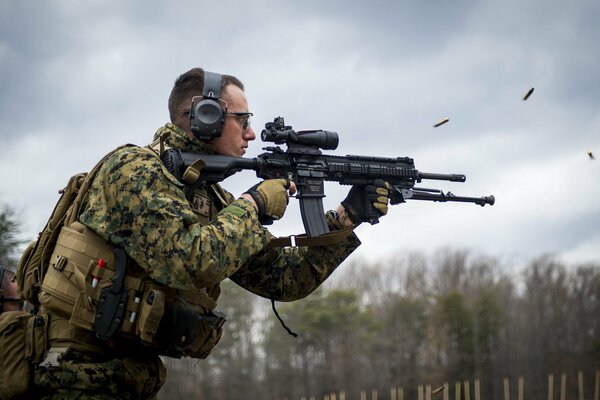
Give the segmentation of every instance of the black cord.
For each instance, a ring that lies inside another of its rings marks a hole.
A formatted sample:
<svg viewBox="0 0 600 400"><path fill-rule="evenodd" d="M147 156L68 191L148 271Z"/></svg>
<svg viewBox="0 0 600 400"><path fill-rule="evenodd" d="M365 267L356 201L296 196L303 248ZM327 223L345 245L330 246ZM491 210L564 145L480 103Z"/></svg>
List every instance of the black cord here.
<svg viewBox="0 0 600 400"><path fill-rule="evenodd" d="M288 333L289 334L294 337L298 337L298 334L294 332L288 327L286 325L282 319L279 315L276 309L274 299L271 299L272 307L273 311L283 327Z"/></svg>

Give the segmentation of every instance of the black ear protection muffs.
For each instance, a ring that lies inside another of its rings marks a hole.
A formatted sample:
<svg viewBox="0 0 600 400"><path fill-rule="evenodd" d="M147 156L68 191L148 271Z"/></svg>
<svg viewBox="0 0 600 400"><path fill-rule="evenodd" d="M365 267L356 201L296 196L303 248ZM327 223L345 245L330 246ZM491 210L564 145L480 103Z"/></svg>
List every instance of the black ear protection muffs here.
<svg viewBox="0 0 600 400"><path fill-rule="evenodd" d="M226 103L220 101L221 89L221 75L216 73L205 71L204 74L203 95L192 98L192 106L189 114L191 129L195 136L201 140L209 140L221 135L227 112ZM225 109L221 105L225 103Z"/></svg>

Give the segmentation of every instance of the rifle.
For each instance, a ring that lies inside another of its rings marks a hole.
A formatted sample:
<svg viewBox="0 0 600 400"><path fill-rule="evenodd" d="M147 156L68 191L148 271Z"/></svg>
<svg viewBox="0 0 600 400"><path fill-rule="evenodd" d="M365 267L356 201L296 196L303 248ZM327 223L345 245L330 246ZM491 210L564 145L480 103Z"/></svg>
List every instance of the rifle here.
<svg viewBox="0 0 600 400"><path fill-rule="evenodd" d="M396 204L411 200L424 200L440 202L466 202L481 205L493 205L495 200L494 196L470 197L457 196L449 192L445 193L437 189L414 187L423 180L441 180L455 182L466 182L465 174L442 174L421 172L415 169L414 159L407 157L392 158L354 155L338 156L324 155L321 150L333 150L337 148L339 140L337 132L318 130L294 131L291 126L286 126L283 117L276 117L273 122L266 123L261 135L262 141L287 145L286 151L277 146L270 146L262 149L267 151L254 158L188 153L173 149L167 149L161 155L161 159L169 171L179 180L187 184L186 195L188 195L201 185L219 182L242 170L254 170L260 179L284 178L295 182L298 191L296 196L299 200L302 221L308 237L318 236L330 232L323 211L324 181L334 181L344 185L363 185L371 183L376 179L382 179L391 185L390 202ZM378 220L375 210L371 210L370 223L375 224Z"/></svg>

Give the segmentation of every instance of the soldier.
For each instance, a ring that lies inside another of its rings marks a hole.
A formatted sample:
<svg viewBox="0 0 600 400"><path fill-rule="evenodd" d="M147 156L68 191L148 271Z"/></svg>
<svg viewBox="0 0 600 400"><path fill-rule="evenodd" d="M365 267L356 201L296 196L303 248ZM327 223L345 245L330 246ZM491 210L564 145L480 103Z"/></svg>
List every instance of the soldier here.
<svg viewBox="0 0 600 400"><path fill-rule="evenodd" d="M176 80L168 101L171 122L158 129L150 146L144 148L133 146L119 148L105 159L83 201L76 221L61 231L42 289L40 312L48 318L48 356L35 370L35 388L40 398L153 398L164 382L166 372L158 356L205 358L220 339L225 316L216 310L220 282L227 278L251 292L275 301L291 301L305 297L318 287L361 242L353 232L336 244L307 247L269 247L273 235L259 223L266 218L279 219L284 215L289 195L295 192L295 184L282 179L264 180L236 198L217 184L203 186L188 194L183 184L167 171L159 156L162 149L169 147L189 152L243 157L250 141L256 138L243 85L235 76L209 73L195 67ZM328 211L326 217L331 231L355 227L367 218L366 209L373 206L381 216L386 214L388 205L388 184L382 181L368 186L354 186L336 211ZM77 279L77 264L92 269ZM73 294L74 305L64 299ZM214 112L218 117L216 123L211 119Z"/></svg>
<svg viewBox="0 0 600 400"><path fill-rule="evenodd" d="M7 311L21 311L24 307L24 301L19 296L17 285L15 281L15 273L6 269L2 266L0 266L0 313Z"/></svg>

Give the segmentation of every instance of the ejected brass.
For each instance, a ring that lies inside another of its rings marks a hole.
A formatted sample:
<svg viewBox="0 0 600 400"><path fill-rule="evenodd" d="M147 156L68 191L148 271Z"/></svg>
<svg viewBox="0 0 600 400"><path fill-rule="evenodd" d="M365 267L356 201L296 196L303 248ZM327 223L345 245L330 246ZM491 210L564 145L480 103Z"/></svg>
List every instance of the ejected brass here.
<svg viewBox="0 0 600 400"><path fill-rule="evenodd" d="M449 122L449 118L445 118L436 123L433 127L438 127L448 122Z"/></svg>
<svg viewBox="0 0 600 400"><path fill-rule="evenodd" d="M523 98L523 101L527 100L533 92L534 90L534 88L531 88L525 95Z"/></svg>
<svg viewBox="0 0 600 400"><path fill-rule="evenodd" d="M593 151L588 151L587 153L590 159L593 160L595 159L595 157L592 152Z"/></svg>

